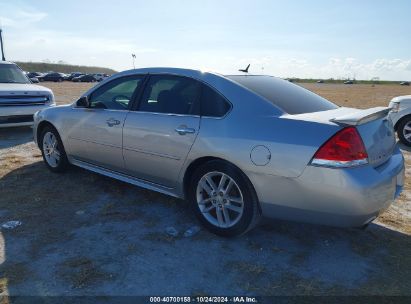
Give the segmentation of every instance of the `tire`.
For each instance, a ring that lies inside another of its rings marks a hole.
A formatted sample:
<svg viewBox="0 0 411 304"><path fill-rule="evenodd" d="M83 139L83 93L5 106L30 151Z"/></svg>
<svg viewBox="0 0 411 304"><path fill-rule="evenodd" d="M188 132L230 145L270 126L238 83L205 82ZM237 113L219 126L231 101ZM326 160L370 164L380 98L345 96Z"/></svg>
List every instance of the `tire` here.
<svg viewBox="0 0 411 304"><path fill-rule="evenodd" d="M397 129L397 134L401 142L405 145L411 147L411 116L407 116L403 118L402 118L398 124ZM408 140L406 137L407 136L408 137L409 136Z"/></svg>
<svg viewBox="0 0 411 304"><path fill-rule="evenodd" d="M53 172L59 173L67 170L69 164L65 150L63 144L59 135L56 129L50 126L46 126L42 131L39 144L40 144L43 159L47 167ZM55 152L59 153L59 157L56 156ZM54 148L51 147L54 146Z"/></svg>
<svg viewBox="0 0 411 304"><path fill-rule="evenodd" d="M60 78L59 77L58 82L62 82L64 80Z"/></svg>
<svg viewBox="0 0 411 304"><path fill-rule="evenodd" d="M197 168L193 175L189 184L188 194L188 198L195 215L202 224L212 233L225 237L234 237L245 233L254 227L258 222L261 216L257 195L251 183L244 173L236 167L224 161L217 160L208 162ZM210 187L210 179L215 187ZM219 186L224 177L222 187Z"/></svg>

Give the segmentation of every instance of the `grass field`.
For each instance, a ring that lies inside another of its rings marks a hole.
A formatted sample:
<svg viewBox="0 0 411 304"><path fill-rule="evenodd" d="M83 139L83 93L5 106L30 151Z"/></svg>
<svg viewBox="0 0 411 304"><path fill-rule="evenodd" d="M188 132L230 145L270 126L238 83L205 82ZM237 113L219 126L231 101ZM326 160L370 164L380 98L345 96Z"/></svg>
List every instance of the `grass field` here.
<svg viewBox="0 0 411 304"><path fill-rule="evenodd" d="M42 161L41 153L32 141L31 128L0 129L0 224L9 220L20 220L23 224L13 230L0 229L0 297L11 295L158 295L214 295L218 294L245 295L411 295L411 152L401 145L406 161L406 184L401 198L365 230L333 228L278 221L265 221L258 227L242 237L226 240L202 230L190 239L182 236L186 229L197 223L190 213L186 202L133 186L77 168L71 168L67 173L59 175L48 171ZM386 105L393 96L411 94L411 88L392 85L363 85L301 84L305 87L343 106L363 108ZM92 84L65 83L42 83L54 91L58 104L65 104L76 100ZM172 225L180 232L177 237L168 236L164 231Z"/></svg>
<svg viewBox="0 0 411 304"><path fill-rule="evenodd" d="M328 99L341 106L360 108L367 108L379 106L388 106L389 101L394 97L404 95L411 95L411 86L403 86L391 84L389 85L383 85L357 84L353 85L333 84L324 84L309 83L300 85Z"/></svg>
<svg viewBox="0 0 411 304"><path fill-rule="evenodd" d="M100 73L113 74L117 72L108 68L88 66L84 66L56 63L32 62L15 62L19 67L25 71L34 72L47 72L51 71L63 73L81 72L86 74L91 73Z"/></svg>

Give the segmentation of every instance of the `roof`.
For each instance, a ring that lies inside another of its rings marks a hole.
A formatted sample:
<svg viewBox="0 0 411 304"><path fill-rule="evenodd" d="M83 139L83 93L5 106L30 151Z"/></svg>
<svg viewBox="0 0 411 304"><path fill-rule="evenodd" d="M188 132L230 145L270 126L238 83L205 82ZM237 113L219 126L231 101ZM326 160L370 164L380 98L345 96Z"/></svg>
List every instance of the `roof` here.
<svg viewBox="0 0 411 304"><path fill-rule="evenodd" d="M223 78L228 79L224 76L213 72L207 72L198 70L190 69L179 68L165 67L149 67L147 68L135 69L123 71L112 75L111 79L129 75L140 74L172 74L189 77L207 82L213 85L213 83Z"/></svg>
<svg viewBox="0 0 411 304"><path fill-rule="evenodd" d="M120 76L139 73L145 74L148 73L165 73L181 75L192 75L190 76L196 75L198 76L204 74L216 74L211 72L206 72L198 70L181 68L167 67L146 67L148 68L133 69L120 72L114 75L118 75Z"/></svg>

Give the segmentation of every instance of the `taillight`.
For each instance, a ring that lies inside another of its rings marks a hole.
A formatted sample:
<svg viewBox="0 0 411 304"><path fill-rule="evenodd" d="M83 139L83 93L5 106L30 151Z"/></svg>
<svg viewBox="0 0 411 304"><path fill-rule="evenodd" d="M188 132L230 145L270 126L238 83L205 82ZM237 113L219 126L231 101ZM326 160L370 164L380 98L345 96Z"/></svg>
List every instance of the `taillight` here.
<svg viewBox="0 0 411 304"><path fill-rule="evenodd" d="M316 165L334 167L349 167L367 164L368 162L368 155L366 151L361 137L355 127L348 127L339 131L324 144L321 146L312 159L311 164Z"/></svg>

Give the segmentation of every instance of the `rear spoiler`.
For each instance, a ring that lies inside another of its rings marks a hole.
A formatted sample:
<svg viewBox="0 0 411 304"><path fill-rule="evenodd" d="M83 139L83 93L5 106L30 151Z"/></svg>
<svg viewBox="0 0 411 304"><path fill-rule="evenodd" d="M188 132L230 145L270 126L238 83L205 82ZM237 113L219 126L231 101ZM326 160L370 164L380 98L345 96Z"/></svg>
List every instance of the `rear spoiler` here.
<svg viewBox="0 0 411 304"><path fill-rule="evenodd" d="M372 108L363 110L358 110L351 113L334 118L330 119L331 122L348 125L360 125L386 116L391 109L388 107L376 107Z"/></svg>

